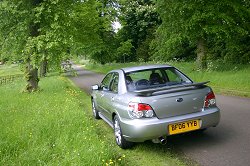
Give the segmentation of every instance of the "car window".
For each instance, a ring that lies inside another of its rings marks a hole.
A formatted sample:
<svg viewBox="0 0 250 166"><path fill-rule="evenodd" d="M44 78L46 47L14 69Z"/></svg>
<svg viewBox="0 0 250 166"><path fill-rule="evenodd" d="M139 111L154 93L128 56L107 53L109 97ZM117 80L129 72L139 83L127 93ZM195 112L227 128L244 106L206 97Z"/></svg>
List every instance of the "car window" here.
<svg viewBox="0 0 250 166"><path fill-rule="evenodd" d="M140 72L136 72L132 73L129 75L134 82L135 82L141 79L149 79L150 73L152 72L148 71L142 71Z"/></svg>
<svg viewBox="0 0 250 166"><path fill-rule="evenodd" d="M190 80L184 75L173 67L170 67L166 68L151 69L135 71L127 73L126 73L125 77L126 79L126 83L128 91L141 90L145 89L161 87L168 86L185 83L191 83L191 80Z"/></svg>
<svg viewBox="0 0 250 166"><path fill-rule="evenodd" d="M112 81L111 79L110 90L111 91L115 93L118 93L118 89L119 75L118 73L114 73L113 76Z"/></svg>
<svg viewBox="0 0 250 166"><path fill-rule="evenodd" d="M168 77L168 80L171 82L182 82L182 80L178 74L177 75L176 70L174 70L171 68L166 70L165 70Z"/></svg>
<svg viewBox="0 0 250 166"><path fill-rule="evenodd" d="M110 74L107 74L101 83L100 88L103 90L109 90L109 86L112 78L113 73L108 73Z"/></svg>

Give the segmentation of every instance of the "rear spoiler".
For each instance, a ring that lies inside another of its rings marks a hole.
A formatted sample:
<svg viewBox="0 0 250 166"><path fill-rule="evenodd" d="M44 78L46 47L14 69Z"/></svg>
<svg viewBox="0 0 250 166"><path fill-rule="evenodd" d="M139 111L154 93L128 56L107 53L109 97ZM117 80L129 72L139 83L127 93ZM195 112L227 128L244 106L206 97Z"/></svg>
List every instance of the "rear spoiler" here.
<svg viewBox="0 0 250 166"><path fill-rule="evenodd" d="M164 91L164 93L169 93L173 92L186 90L192 88L197 88L202 87L206 84L210 82L211 81L207 81L205 82L195 83L180 85L171 86L167 87L155 88L151 89L137 90L133 92L137 94L140 96L149 96L156 92L160 92L159 93Z"/></svg>

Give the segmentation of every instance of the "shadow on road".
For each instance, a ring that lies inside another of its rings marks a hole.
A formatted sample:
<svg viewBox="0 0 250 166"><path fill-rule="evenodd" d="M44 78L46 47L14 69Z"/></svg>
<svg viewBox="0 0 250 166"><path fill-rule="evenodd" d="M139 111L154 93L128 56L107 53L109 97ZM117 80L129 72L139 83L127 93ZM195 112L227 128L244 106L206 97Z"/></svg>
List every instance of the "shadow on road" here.
<svg viewBox="0 0 250 166"><path fill-rule="evenodd" d="M195 148L196 146L205 145L209 146L211 143L214 144L219 144L219 143L224 140L219 139L208 133L192 132L193 133L182 134L174 136L169 137L168 139L168 143L173 144L181 148L184 146L185 146L185 148L191 147L189 148Z"/></svg>
<svg viewBox="0 0 250 166"><path fill-rule="evenodd" d="M213 128L211 128L203 132L199 131L170 136L167 139L168 141L166 145L155 144L150 141L147 141L143 143L138 143L135 148L138 146L141 147L147 151L158 153L162 153L162 155L166 155L169 152L186 163L188 165L198 165L202 164L207 165L212 165L208 163L210 162L196 162L199 161L200 156L202 156L206 158L206 154L210 151L215 148L220 148L221 145L225 144L230 143L230 139L234 136L229 133L234 132L229 128L225 128L225 126L218 126L218 128L223 128L223 132L218 132L222 130L221 129ZM207 161L213 160L212 158L206 160L209 160Z"/></svg>

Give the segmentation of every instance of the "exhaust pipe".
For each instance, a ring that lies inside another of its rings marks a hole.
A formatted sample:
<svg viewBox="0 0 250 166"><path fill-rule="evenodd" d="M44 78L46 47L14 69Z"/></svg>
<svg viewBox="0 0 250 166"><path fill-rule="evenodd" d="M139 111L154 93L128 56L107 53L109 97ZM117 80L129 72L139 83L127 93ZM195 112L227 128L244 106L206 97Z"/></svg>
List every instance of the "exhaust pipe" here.
<svg viewBox="0 0 250 166"><path fill-rule="evenodd" d="M159 137L159 140L162 145L165 145L167 143L167 139L166 139L163 137Z"/></svg>
<svg viewBox="0 0 250 166"><path fill-rule="evenodd" d="M159 143L163 145L165 145L167 143L167 139L162 136L161 137L154 139L152 139L152 142L155 143Z"/></svg>

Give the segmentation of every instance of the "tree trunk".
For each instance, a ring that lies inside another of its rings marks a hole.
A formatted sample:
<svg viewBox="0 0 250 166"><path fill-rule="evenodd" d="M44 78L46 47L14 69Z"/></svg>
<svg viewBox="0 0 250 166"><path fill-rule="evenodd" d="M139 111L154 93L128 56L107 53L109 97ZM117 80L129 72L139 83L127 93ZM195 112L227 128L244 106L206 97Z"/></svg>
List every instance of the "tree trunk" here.
<svg viewBox="0 0 250 166"><path fill-rule="evenodd" d="M38 75L38 68L31 65L31 58L30 60L31 55L26 55L28 56L26 60L26 66L25 77L27 81L26 89L24 89L28 92L32 92L38 90L38 84L39 80ZM29 25L29 29L30 37L35 37L39 36L39 29L40 25L33 20L32 20ZM39 5L44 0L32 0L31 3L33 8Z"/></svg>
<svg viewBox="0 0 250 166"><path fill-rule="evenodd" d="M48 62L46 58L42 60L40 67L40 77L45 77L47 73L48 69L47 71L48 66Z"/></svg>
<svg viewBox="0 0 250 166"><path fill-rule="evenodd" d="M197 61L196 59L198 69L201 69L202 70L207 68L206 56L207 52L206 44L206 40L202 38L200 38L199 40L198 38L197 49Z"/></svg>
<svg viewBox="0 0 250 166"><path fill-rule="evenodd" d="M25 76L27 81L26 90L26 91L31 92L38 90L38 84L39 80L38 75L38 70L35 66L34 68L30 63L31 62L27 62L26 70L26 74Z"/></svg>

